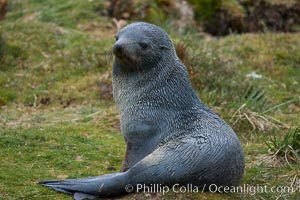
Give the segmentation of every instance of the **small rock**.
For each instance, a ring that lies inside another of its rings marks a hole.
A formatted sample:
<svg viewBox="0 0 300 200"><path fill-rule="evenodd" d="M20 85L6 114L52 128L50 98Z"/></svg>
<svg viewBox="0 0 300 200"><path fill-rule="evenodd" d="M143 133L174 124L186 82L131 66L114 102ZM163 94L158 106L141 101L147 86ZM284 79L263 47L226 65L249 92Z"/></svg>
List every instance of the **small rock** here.
<svg viewBox="0 0 300 200"><path fill-rule="evenodd" d="M259 74L256 73L256 72L252 72L246 75L247 79L248 78L261 79L263 76Z"/></svg>

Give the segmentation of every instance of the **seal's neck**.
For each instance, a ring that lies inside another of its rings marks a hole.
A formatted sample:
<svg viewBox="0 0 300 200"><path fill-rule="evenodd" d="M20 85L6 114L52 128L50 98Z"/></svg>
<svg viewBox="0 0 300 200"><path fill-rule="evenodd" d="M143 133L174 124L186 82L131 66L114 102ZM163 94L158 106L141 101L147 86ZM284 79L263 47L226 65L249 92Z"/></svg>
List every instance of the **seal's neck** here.
<svg viewBox="0 0 300 200"><path fill-rule="evenodd" d="M185 103L190 105L194 103L198 100L197 96L192 88L191 84L189 80L187 72L184 66L178 58L163 59L153 67L149 68L145 70L123 70L122 67L126 67L116 62L114 63L113 70L113 92L116 103L120 106L124 104L133 103L137 101L142 98L151 101L155 101L160 95L160 99L173 100L177 102L180 107L186 107Z"/></svg>
<svg viewBox="0 0 300 200"><path fill-rule="evenodd" d="M167 76L168 76L169 71L172 70L171 67L166 67L164 66L169 66L171 64L166 63L162 60L154 66L149 67L147 66L136 66L133 68L129 68L125 65L115 61L113 67L113 81L114 89L119 90L125 91L128 90L136 90L141 89L145 90L150 85L158 84L163 80L160 80Z"/></svg>

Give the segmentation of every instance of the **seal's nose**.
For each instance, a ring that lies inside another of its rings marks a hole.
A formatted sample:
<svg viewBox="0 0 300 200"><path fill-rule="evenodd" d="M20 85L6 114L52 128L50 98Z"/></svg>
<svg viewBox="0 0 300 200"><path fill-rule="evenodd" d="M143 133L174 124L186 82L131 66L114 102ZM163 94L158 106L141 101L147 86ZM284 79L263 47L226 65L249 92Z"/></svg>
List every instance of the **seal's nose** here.
<svg viewBox="0 0 300 200"><path fill-rule="evenodd" d="M113 47L113 52L115 55L119 55L122 54L123 49L123 45L120 43L118 42L117 41Z"/></svg>

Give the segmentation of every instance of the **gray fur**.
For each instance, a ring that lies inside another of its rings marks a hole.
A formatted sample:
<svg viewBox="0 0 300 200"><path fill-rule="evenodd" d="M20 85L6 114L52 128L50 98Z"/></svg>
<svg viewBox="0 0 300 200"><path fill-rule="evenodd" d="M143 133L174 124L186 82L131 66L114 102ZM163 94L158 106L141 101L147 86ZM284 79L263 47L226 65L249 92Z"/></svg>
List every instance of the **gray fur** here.
<svg viewBox="0 0 300 200"><path fill-rule="evenodd" d="M127 146L122 172L97 177L59 181L42 181L41 184L58 191L73 194L76 199L99 197L110 197L126 194L125 185L130 184L134 186L140 183L148 185L156 183L171 186L178 183L182 185L189 184L200 186L211 184L226 186L238 185L244 170L244 155L238 139L233 130L217 115L208 108L200 101L192 87L185 67L176 55L173 44L166 32L157 26L142 22L129 24L116 35L117 40L113 49L116 58L113 68L113 95L119 109L121 118L121 130Z"/></svg>

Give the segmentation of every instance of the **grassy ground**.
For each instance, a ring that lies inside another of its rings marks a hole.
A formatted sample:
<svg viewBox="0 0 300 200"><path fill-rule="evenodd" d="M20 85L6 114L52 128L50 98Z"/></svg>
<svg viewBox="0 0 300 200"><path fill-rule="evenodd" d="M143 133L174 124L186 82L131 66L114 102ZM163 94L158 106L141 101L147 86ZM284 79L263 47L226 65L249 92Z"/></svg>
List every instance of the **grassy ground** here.
<svg viewBox="0 0 300 200"><path fill-rule="evenodd" d="M108 93L111 79L111 67L112 63L111 48L114 40L113 35L117 31L111 19L98 15L102 7L102 1L56 0L50 1L28 0L12 0L10 4L6 19L0 23L0 32L6 44L0 49L3 56L0 60L0 156L0 199L71 199L67 196L51 191L35 184L38 180L74 178L99 175L118 171L122 162L125 146L119 128L119 118L117 109ZM232 125L242 142L246 157L246 170L241 184L269 186L287 186L300 187L300 167L292 151L278 147L270 148L264 143L277 139L275 143L281 145L281 139L288 133L300 126L300 34L275 34L271 33L257 34L232 35L219 39L207 36L199 35L192 31L179 35L169 27L165 27L176 44L178 52L182 57L188 69L194 86L202 100ZM284 193L236 194L178 194L170 193L165 196L145 194L127 196L123 199L159 198L174 199L249 199L253 198L272 199L297 199L300 191L290 194ZM272 156L278 149L285 152L284 156ZM253 72L262 76L258 80L248 75ZM297 137L292 142L300 142Z"/></svg>

